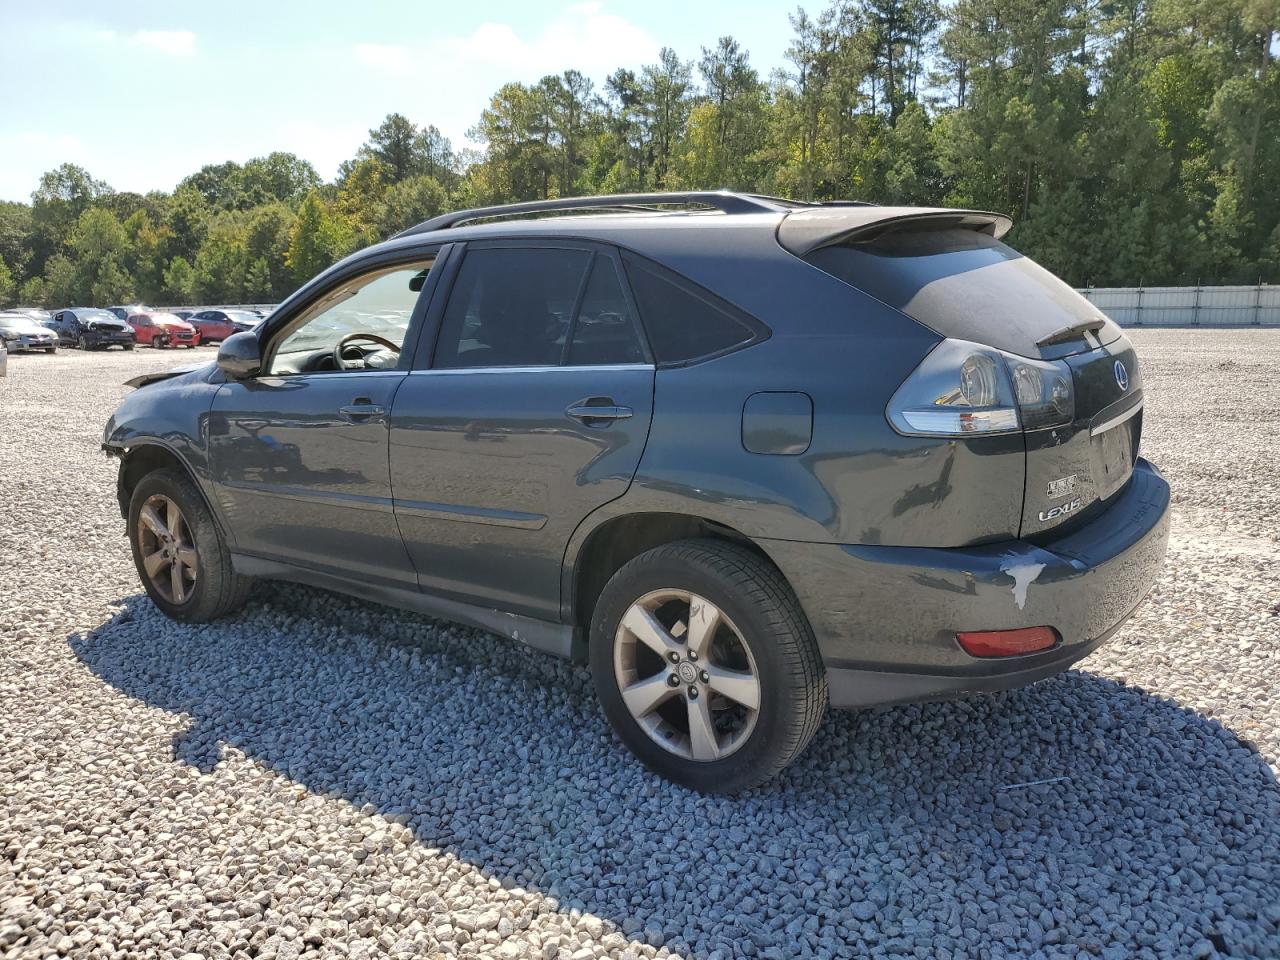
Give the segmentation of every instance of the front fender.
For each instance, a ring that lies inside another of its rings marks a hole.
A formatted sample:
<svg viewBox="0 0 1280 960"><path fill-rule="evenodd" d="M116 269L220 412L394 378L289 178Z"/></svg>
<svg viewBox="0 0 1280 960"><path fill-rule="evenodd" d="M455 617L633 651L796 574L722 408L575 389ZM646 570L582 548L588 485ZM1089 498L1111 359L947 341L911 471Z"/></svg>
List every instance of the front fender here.
<svg viewBox="0 0 1280 960"><path fill-rule="evenodd" d="M209 412L222 381L211 382L208 367L140 388L126 398L108 420L104 430L102 446L107 453L122 459L118 495L123 499L122 508L127 511L124 484L130 458L147 450L162 450L179 463L187 472L202 494L224 535L231 534L213 494L208 458L208 436Z"/></svg>

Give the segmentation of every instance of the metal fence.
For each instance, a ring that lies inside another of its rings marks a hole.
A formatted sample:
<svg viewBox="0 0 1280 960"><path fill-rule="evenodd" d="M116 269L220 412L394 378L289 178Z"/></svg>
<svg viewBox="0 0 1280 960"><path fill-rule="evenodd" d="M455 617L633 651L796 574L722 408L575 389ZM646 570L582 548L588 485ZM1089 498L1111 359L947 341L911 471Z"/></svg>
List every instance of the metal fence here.
<svg viewBox="0 0 1280 960"><path fill-rule="evenodd" d="M1280 326L1280 286L1262 284L1254 286L1084 288L1078 291L1115 321L1124 326Z"/></svg>

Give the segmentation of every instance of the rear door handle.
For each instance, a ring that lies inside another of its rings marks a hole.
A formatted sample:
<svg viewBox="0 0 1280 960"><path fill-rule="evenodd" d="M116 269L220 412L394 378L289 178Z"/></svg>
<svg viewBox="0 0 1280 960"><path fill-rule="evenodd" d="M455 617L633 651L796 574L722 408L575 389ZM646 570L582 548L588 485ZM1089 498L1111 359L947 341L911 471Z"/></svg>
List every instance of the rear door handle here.
<svg viewBox="0 0 1280 960"><path fill-rule="evenodd" d="M365 398L358 398L351 404L340 407L338 411L343 418L352 423L360 423L381 422L385 417L385 406L374 404Z"/></svg>
<svg viewBox="0 0 1280 960"><path fill-rule="evenodd" d="M605 422L629 418L633 416L633 411L631 407L618 405L610 398L590 398L571 405L565 411L568 416L587 425L591 425L593 421Z"/></svg>

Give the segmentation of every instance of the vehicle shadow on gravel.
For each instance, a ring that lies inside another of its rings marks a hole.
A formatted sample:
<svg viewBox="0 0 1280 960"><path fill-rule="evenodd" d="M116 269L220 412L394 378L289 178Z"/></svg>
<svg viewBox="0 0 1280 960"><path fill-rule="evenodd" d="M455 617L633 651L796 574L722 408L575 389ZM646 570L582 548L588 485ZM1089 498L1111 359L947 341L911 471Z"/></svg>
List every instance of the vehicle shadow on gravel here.
<svg viewBox="0 0 1280 960"><path fill-rule="evenodd" d="M587 672L486 634L299 587L268 584L242 615L209 626L187 627L167 622L144 596L129 597L113 619L68 641L86 667L127 696L190 718L190 727L174 741L175 760L211 772L227 744L314 792L335 794L406 823L425 847L442 848L500 881L557 898L560 910L593 913L627 936L700 957L896 955L971 956L982 943L995 953L1121 956L1273 956L1280 952L1280 788L1266 763L1224 726L1176 703L1078 670L1023 690L973 700L829 715L809 751L777 781L740 797L703 797L668 784L642 769L612 737L595 703Z"/></svg>

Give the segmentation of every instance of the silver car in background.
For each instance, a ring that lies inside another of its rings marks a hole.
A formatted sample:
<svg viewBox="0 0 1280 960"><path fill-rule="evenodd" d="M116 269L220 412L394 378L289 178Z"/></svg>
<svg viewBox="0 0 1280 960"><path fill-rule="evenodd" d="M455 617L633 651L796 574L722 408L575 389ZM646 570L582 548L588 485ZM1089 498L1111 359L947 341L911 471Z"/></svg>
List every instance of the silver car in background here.
<svg viewBox="0 0 1280 960"><path fill-rule="evenodd" d="M57 339L55 333L23 312L0 312L0 342L4 343L9 352L30 351L57 352Z"/></svg>

